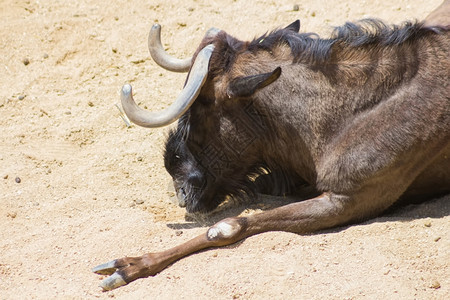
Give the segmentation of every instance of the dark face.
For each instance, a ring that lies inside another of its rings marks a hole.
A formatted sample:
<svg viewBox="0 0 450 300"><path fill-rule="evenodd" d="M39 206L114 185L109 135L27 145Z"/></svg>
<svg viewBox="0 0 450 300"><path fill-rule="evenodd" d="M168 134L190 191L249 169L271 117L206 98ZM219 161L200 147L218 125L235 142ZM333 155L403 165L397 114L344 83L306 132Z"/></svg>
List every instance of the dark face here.
<svg viewBox="0 0 450 300"><path fill-rule="evenodd" d="M166 148L164 156L164 160L166 169L172 177L174 186L180 206L186 208L188 212L205 212L213 209L218 205L212 199L204 200L206 196L205 189L209 181L204 167L196 160L191 152L188 148L180 133L173 131L170 134L166 143Z"/></svg>
<svg viewBox="0 0 450 300"><path fill-rule="evenodd" d="M188 134L189 138L185 138L181 128L185 127L179 125L178 129L170 133L166 145L164 157L166 170L172 176L175 189L180 206L185 207L189 213L205 213L213 210L229 196L243 200L254 193L253 181L248 178L252 173L254 158L248 153L236 154L235 147L231 146L233 142L224 143L214 138L200 137L192 137L193 134L199 135L198 131ZM233 130L225 130L233 136ZM238 145L242 145L242 141L234 141ZM203 135L212 135L204 131ZM213 136L221 134L216 132Z"/></svg>
<svg viewBox="0 0 450 300"><path fill-rule="evenodd" d="M164 162L166 169L172 177L179 205L186 208L189 213L205 213L213 210L229 196L237 196L244 198L249 195L253 194L252 187L252 182L247 178L248 168L244 165L238 166L238 163L232 163L223 151L212 144L202 148L200 145L190 145L195 149L194 153L190 150L186 141L183 141L179 132L171 132L166 144L166 150L164 156Z"/></svg>
<svg viewBox="0 0 450 300"><path fill-rule="evenodd" d="M255 194L254 177L261 168L262 160L261 156L262 136L266 131L264 117L270 114L261 107L253 104L254 94L259 90L275 82L281 75L281 67L266 67L270 72L243 76L232 75L246 73L241 70L234 70L232 62L236 60L236 53L243 51L245 44L230 37L224 33L220 33L213 43L216 47L209 64L208 79L202 87L202 91L186 114L180 119L177 130L171 132L166 143L165 156L165 167L172 177L180 206L185 207L189 213L212 211L229 196L235 199L244 199Z"/></svg>

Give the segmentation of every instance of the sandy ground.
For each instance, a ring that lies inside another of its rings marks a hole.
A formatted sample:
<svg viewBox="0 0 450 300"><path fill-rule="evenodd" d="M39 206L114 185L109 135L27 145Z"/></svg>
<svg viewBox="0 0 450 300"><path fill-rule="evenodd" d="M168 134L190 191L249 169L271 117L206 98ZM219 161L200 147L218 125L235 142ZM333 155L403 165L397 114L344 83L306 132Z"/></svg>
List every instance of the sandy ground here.
<svg viewBox="0 0 450 300"><path fill-rule="evenodd" d="M222 217L238 213L253 213L262 208L258 205L223 212L201 222L185 220L184 210L172 203L171 181L163 166L162 149L168 129L127 128L114 105L119 102L118 91L125 82L133 83L136 99L151 109L160 109L167 106L181 89L185 75L168 72L157 67L150 59L147 48L147 32L154 22L162 23L164 43L170 53L179 57L191 55L207 29L214 25L242 39L248 39L301 18L302 31L315 31L323 35L346 21L372 16L393 22L425 17L441 0L388 1L312 0L298 1L299 11L293 11L295 1L223 1L185 0L167 1L45 0L35 1L3 0L0 7L0 80L0 299L90 299L94 298L149 299L446 299L450 293L450 198L438 199L419 206L410 206L365 223L306 236L276 232L259 235L229 247L202 252L183 259L154 277L136 281L122 288L104 294L98 286L101 276L91 273L91 268L115 258L139 255L172 247L205 231L207 226Z"/></svg>

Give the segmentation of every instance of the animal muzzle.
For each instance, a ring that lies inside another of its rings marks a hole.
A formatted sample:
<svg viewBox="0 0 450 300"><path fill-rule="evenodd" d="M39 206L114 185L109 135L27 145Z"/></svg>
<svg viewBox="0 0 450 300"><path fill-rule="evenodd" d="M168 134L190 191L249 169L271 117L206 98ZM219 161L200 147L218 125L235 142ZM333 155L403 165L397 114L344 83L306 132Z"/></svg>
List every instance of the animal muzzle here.
<svg viewBox="0 0 450 300"><path fill-rule="evenodd" d="M178 180L174 180L174 186L179 206L183 207L189 206L192 207L199 203L199 199L203 194L203 190L206 186L206 182L202 176L198 173L194 172L195 173L189 175L186 181Z"/></svg>

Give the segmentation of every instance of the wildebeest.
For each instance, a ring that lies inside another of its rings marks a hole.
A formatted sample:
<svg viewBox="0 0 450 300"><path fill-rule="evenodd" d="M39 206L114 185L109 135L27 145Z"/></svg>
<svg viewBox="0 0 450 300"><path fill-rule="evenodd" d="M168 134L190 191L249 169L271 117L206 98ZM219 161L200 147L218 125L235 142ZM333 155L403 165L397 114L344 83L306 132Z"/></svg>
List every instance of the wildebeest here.
<svg viewBox="0 0 450 300"><path fill-rule="evenodd" d="M297 197L297 202L245 217L227 218L210 227L206 233L166 251L118 259L94 268L95 273L111 275L101 283L102 289L109 290L143 277L154 275L178 259L202 249L227 245L256 234L269 231L283 231L305 233L359 221L378 215L401 199L428 198L448 193L450 189L450 102L449 89L450 61L447 53L450 48L449 30L442 26L426 26L421 23L409 22L396 26L389 26L380 21L372 19L337 27L331 37L325 39L313 34L299 33L299 21L245 43L219 30L209 30L192 58L180 61L170 57L161 49L159 25L154 26L149 37L150 52L157 63L173 71L190 71L184 89L172 106L162 112L148 112L135 105L130 84L122 88L122 101L125 112L134 123L147 127L163 126L178 119L178 125L168 136L164 157L165 167L172 177L180 204L190 213L211 212L228 198L253 199L259 193ZM314 196L305 200L300 194L306 188Z"/></svg>

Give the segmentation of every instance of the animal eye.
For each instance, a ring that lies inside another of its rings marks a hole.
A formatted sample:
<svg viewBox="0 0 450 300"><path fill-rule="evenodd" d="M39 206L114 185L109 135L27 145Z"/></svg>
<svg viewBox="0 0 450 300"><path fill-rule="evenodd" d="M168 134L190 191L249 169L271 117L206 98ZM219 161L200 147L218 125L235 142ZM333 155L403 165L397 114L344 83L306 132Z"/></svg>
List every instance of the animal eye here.
<svg viewBox="0 0 450 300"><path fill-rule="evenodd" d="M175 157L176 159L180 159L180 156L176 154Z"/></svg>

